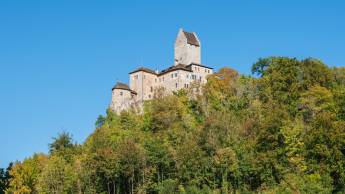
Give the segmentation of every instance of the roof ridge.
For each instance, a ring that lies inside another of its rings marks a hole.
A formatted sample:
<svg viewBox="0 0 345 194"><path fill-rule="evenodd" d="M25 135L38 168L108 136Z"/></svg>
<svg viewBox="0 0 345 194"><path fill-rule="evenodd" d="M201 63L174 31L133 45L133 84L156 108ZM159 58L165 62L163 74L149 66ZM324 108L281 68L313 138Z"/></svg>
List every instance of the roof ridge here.
<svg viewBox="0 0 345 194"><path fill-rule="evenodd" d="M139 67L133 71L128 74L132 74L135 73L139 71L143 71L149 73L155 74L156 75L157 74L156 71L153 70L147 67L142 66L140 67Z"/></svg>

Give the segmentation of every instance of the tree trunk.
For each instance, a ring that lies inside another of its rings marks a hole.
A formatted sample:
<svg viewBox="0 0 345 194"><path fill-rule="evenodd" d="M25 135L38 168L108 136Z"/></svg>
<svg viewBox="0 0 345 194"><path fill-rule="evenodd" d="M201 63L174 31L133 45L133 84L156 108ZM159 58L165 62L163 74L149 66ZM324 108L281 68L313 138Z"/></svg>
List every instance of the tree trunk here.
<svg viewBox="0 0 345 194"><path fill-rule="evenodd" d="M134 186L134 176L132 176L132 180L131 183L132 181L131 188L131 194L133 194Z"/></svg>
<svg viewBox="0 0 345 194"><path fill-rule="evenodd" d="M108 194L112 194L110 192L109 182L107 182L107 190Z"/></svg>

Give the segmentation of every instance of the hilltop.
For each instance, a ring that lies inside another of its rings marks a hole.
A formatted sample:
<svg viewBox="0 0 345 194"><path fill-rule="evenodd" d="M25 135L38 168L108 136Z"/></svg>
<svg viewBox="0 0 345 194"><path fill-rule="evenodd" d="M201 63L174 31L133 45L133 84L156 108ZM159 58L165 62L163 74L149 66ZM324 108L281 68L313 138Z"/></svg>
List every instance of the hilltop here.
<svg viewBox="0 0 345 194"><path fill-rule="evenodd" d="M191 88L178 90L171 95L155 95L152 99L145 102L143 112L139 114L133 110L129 109L118 114L108 110L106 115L97 118L95 130L82 145L75 145L69 134L61 133L50 145L49 155L37 154L20 162L15 163L9 172L11 177L6 193L107 193L111 194L128 193L255 193L345 193L345 67L330 68L319 60L310 58L302 60L283 57L271 57L258 60L252 67L253 76L240 75L236 70L225 67L207 77L207 82L202 89L202 94L193 93Z"/></svg>

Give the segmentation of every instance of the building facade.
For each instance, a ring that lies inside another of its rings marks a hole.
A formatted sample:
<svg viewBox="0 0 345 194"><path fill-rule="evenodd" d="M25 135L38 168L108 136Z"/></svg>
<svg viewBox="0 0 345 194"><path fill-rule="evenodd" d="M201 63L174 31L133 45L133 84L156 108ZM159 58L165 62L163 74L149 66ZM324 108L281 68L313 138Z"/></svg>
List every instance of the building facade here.
<svg viewBox="0 0 345 194"><path fill-rule="evenodd" d="M213 68L201 64L201 44L199 39L195 33L187 32L182 29L180 29L177 36L174 47L174 65L161 71L155 71L145 67L141 67L129 73L129 85L119 82L112 88L112 98L110 107L114 112L119 113L122 111L134 106L140 107L144 101L152 99L156 91L161 88L167 93L171 93L171 92L189 88L194 82L205 84L207 81L206 77L213 72Z"/></svg>

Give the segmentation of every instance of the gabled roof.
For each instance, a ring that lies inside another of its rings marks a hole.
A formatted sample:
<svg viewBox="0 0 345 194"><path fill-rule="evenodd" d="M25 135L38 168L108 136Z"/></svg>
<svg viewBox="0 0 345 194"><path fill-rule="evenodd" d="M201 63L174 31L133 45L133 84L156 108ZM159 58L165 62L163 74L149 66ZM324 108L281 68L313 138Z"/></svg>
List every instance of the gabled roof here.
<svg viewBox="0 0 345 194"><path fill-rule="evenodd" d="M190 33L190 32L183 31L184 34L187 39L187 43L192 45L197 46L198 46L199 48L200 44L197 38L194 33Z"/></svg>
<svg viewBox="0 0 345 194"><path fill-rule="evenodd" d="M170 67L166 69L161 71L159 74L159 76L173 71L178 70L182 70L192 72L192 70L186 66L182 64L177 64L179 65L175 65Z"/></svg>
<svg viewBox="0 0 345 194"><path fill-rule="evenodd" d="M198 66L210 69L214 69L211 67L209 67L205 65L194 63L192 63L190 64L185 67L190 68L191 68L192 65Z"/></svg>
<svg viewBox="0 0 345 194"><path fill-rule="evenodd" d="M155 72L155 71L148 68L142 67L140 67L135 70L129 73L130 74L131 74L141 71L149 73L156 75L158 74Z"/></svg>

